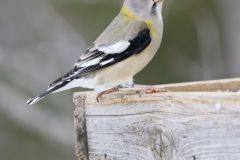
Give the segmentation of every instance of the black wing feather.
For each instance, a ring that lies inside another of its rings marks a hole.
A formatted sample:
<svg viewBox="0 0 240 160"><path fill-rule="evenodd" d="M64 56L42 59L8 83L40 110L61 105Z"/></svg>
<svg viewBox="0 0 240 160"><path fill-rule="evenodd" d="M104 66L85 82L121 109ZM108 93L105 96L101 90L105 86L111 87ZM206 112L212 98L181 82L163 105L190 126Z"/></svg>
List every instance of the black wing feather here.
<svg viewBox="0 0 240 160"><path fill-rule="evenodd" d="M126 59L132 55L141 53L150 44L152 39L151 40L150 32L149 28L146 28L141 31L138 34L134 39L130 40L129 39L130 45L126 50L121 53L111 54L106 54L103 52L96 49L92 51L90 56L86 56L86 58L82 59L79 60L78 63L83 63L98 57L103 57L98 64L89 66L87 67L77 67L77 65L75 65L73 69L66 74L55 81L49 86L57 85L56 84L66 80L76 79L81 77L91 72L93 72L115 64ZM102 64L100 63L112 59L114 60L104 65L100 65ZM91 48L86 51L89 53Z"/></svg>

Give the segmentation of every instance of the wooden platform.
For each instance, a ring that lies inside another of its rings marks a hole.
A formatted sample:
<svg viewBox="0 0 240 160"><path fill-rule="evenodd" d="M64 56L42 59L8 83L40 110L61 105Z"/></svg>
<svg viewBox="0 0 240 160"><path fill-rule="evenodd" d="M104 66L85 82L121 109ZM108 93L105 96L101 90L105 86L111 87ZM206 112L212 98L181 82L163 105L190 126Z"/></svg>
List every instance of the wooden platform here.
<svg viewBox="0 0 240 160"><path fill-rule="evenodd" d="M155 86L169 91L152 94L139 95L135 92L142 88L125 89L115 93L103 96L99 103L96 100L96 93L92 92L74 93L74 102L76 106L75 115L76 139L76 151L78 160L240 160L240 91L240 79L223 80L165 85Z"/></svg>

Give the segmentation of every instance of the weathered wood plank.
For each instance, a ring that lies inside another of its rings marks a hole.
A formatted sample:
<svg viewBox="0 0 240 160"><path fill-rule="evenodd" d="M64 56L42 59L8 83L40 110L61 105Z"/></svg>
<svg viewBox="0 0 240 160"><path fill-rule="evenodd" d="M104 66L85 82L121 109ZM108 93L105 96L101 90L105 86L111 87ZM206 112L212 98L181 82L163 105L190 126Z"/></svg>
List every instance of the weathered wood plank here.
<svg viewBox="0 0 240 160"><path fill-rule="evenodd" d="M79 160L87 160L89 159L88 154L88 150L87 133L86 125L85 110L85 101L86 97L81 95L82 96L75 96L73 102L74 100L75 105L77 106L74 112L74 123L76 135L76 155L78 159Z"/></svg>
<svg viewBox="0 0 240 160"><path fill-rule="evenodd" d="M140 96L133 90L128 89L112 94L104 95L100 102L96 102L96 92L74 93L76 109L85 107L85 112L88 147L89 160L195 160L240 160L240 92L167 92ZM230 90L224 81L225 86L220 84L219 87L211 87L217 90ZM86 97L85 103L76 103L81 97ZM235 86L230 89L235 91L240 85L236 85L237 81L235 81ZM82 113L77 112L78 117Z"/></svg>
<svg viewBox="0 0 240 160"><path fill-rule="evenodd" d="M168 90L168 91L177 92L207 92L226 91L239 91L240 89L240 78L236 78L234 79L229 79L215 80L195 82L179 83L173 84L159 85L155 87L157 87Z"/></svg>

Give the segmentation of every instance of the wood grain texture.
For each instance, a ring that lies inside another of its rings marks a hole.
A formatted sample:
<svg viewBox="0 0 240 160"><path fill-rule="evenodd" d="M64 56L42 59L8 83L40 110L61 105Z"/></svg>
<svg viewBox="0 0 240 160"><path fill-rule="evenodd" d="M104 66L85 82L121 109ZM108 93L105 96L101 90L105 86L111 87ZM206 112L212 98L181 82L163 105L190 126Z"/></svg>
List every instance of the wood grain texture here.
<svg viewBox="0 0 240 160"><path fill-rule="evenodd" d="M76 106L77 106L74 112L74 123L76 135L76 155L78 159L79 160L87 160L89 159L88 154L88 150L87 133L86 125L85 110L85 101L86 97L84 96L74 96L74 98L73 100Z"/></svg>
<svg viewBox="0 0 240 160"><path fill-rule="evenodd" d="M217 92L169 92L141 95L136 94L136 89L127 89L119 92L103 96L101 102L96 102L96 93L92 92L74 93L75 100L86 96L84 104L75 103L77 108L85 107L85 112L88 146L89 160L240 160L240 92L226 92L221 91ZM224 90L228 90L228 87L220 85ZM240 85L236 85L236 86L230 89L237 89Z"/></svg>
<svg viewBox="0 0 240 160"><path fill-rule="evenodd" d="M233 79L229 79L215 80L205 81L195 82L179 83L173 84L159 85L155 87L157 87L165 89L169 91L176 92L207 92L226 91L239 91L240 89L240 78L237 78Z"/></svg>

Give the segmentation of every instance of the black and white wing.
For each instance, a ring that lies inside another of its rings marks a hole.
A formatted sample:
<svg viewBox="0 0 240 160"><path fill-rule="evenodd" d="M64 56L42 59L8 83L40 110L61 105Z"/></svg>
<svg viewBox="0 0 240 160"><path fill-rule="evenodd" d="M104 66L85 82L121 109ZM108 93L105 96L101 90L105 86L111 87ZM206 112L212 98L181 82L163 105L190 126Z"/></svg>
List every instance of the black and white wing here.
<svg viewBox="0 0 240 160"><path fill-rule="evenodd" d="M94 42L91 47L87 49L86 53L81 56L78 61L74 66L72 70L71 70L66 74L53 82L49 86L48 90L44 92L38 96L31 99L26 103L31 104L35 103L47 95L53 92L56 92L72 81L73 81L93 72L115 64L128 58L133 55L141 53L151 42L150 28L144 26L133 38L129 39L124 38L117 41L116 40L111 44L106 44L103 42L97 45Z"/></svg>
<svg viewBox="0 0 240 160"><path fill-rule="evenodd" d="M150 30L147 28L145 28L138 33L136 37L132 39L127 41L121 40L120 41L108 46L103 45L96 47L95 47L93 43L93 47L89 48L86 53L81 56L78 61L74 66L74 68L62 77L53 82L50 86L53 86L64 81L69 80L80 78L85 75L103 68L108 67L126 59L131 56L135 54L138 54L146 48L151 42Z"/></svg>

